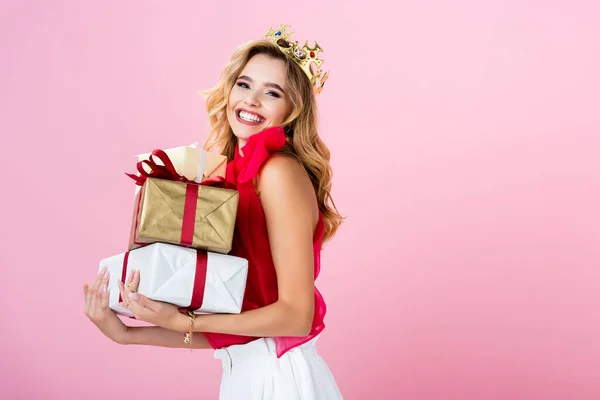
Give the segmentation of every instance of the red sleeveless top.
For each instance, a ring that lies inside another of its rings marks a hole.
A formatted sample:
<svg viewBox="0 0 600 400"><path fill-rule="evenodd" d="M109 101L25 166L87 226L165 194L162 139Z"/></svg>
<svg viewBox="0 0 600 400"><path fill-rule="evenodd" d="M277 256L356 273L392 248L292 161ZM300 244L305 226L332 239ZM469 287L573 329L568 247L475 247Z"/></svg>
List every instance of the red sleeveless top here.
<svg viewBox="0 0 600 400"><path fill-rule="evenodd" d="M286 139L282 127L274 127L258 133L250 137L242 149L243 157L239 152L236 145L235 157L227 165L227 182L239 191L239 202L232 248L229 254L247 259L249 265L247 283L242 306L242 312L266 306L278 300L277 278L270 247L264 210L255 189L253 181L265 161L269 158L270 154L279 151L285 144ZM323 298L315 286L314 314L311 332L305 337L275 337L277 357L281 357L285 352L310 340L323 331L326 306ZM236 344L244 344L257 339L253 337L216 333L203 333L214 350ZM314 275L316 280L320 271L320 254L324 230L324 222L321 212L313 238L314 262Z"/></svg>

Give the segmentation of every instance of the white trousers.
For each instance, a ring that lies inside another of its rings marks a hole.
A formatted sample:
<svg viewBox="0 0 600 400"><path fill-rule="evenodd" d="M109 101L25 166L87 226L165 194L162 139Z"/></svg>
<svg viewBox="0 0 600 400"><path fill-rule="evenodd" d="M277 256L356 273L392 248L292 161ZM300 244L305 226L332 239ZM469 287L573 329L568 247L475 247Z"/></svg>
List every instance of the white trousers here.
<svg viewBox="0 0 600 400"><path fill-rule="evenodd" d="M243 345L234 345L215 351L214 357L222 360L223 374L220 390L220 400L337 400L343 398L332 374L324 359L319 356L315 347L317 337L302 345L291 349L278 359L276 355L275 344L272 338L262 338Z"/></svg>

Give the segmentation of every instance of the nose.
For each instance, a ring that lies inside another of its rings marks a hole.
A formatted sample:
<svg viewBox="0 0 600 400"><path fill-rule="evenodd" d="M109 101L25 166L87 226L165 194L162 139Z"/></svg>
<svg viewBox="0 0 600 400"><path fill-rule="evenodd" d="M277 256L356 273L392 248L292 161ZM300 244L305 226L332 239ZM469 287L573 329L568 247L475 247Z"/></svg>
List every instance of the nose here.
<svg viewBox="0 0 600 400"><path fill-rule="evenodd" d="M258 107L259 105L259 103L254 93L249 93L247 97L244 99L244 103L250 106Z"/></svg>

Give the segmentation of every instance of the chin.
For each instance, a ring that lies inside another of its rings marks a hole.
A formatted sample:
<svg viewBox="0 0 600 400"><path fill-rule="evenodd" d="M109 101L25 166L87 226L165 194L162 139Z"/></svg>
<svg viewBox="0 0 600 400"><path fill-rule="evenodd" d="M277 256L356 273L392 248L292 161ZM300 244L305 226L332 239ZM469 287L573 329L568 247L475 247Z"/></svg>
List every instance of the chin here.
<svg viewBox="0 0 600 400"><path fill-rule="evenodd" d="M239 139L247 139L256 133L258 132L253 130L247 129L236 127L232 128L234 136Z"/></svg>
<svg viewBox="0 0 600 400"><path fill-rule="evenodd" d="M238 139L247 139L255 134L260 132L266 128L262 126L251 127L243 125L237 123L232 125L231 125L233 133Z"/></svg>

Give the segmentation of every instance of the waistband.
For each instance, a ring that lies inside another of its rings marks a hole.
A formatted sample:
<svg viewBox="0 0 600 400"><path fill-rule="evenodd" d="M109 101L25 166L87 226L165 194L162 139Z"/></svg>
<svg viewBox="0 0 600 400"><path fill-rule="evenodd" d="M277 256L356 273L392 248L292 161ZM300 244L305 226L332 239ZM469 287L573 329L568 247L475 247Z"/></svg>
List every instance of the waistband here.
<svg viewBox="0 0 600 400"><path fill-rule="evenodd" d="M262 356L271 355L276 358L276 345L274 339L270 337L265 338L260 338L245 344L233 345L223 348L215 350L214 358L221 359L228 359L232 362L251 356ZM318 334L316 337L301 345L288 351L316 352L315 344L319 337Z"/></svg>

